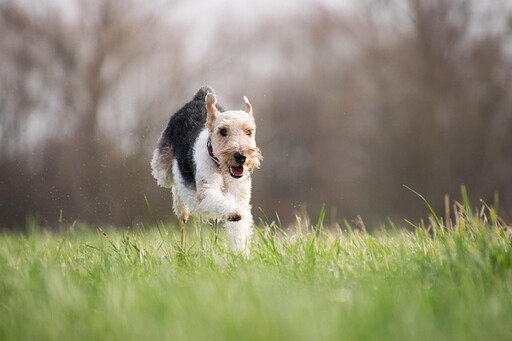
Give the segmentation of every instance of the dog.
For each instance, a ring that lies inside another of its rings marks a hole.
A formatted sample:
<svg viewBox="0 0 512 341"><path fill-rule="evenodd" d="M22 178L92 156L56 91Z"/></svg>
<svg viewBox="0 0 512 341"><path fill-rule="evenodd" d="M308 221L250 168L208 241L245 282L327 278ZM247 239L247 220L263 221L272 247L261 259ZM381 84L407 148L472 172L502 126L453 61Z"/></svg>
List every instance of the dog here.
<svg viewBox="0 0 512 341"><path fill-rule="evenodd" d="M211 220L216 219L222 222L227 232L229 241L233 250L247 255L253 228L253 220L251 210L251 176L254 170L259 167L262 159L261 151L256 145L255 137L256 129L252 106L244 95L245 110L235 110L225 111L217 102L215 91L210 87L204 86L197 91L190 102L186 104L172 116L159 139L151 161L152 174L159 186L171 188L173 199L173 209L183 228L190 215Z"/></svg>

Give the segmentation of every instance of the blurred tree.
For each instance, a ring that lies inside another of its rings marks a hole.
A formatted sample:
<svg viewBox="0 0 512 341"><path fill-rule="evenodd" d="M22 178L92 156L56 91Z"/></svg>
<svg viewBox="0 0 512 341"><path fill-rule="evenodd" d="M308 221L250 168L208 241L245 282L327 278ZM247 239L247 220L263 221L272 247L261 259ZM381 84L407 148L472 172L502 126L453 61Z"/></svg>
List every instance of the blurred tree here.
<svg viewBox="0 0 512 341"><path fill-rule="evenodd" d="M399 216L418 217L427 212L421 200L416 200L402 185L410 185L432 200L437 210L442 210L444 193L458 198L461 184L466 184L476 199L480 197L490 202L496 189L502 193L502 204L510 211L512 199L509 195L512 164L511 140L508 135L512 128L511 57L509 45L512 32L510 28L511 8L505 4L485 5L469 0L445 1L411 1L406 3L397 1L361 2L348 10L334 11L321 6L311 8L306 17L302 12L286 21L268 21L254 36L260 38L258 46L265 46L264 54L272 57L275 64L272 76L261 77L263 94L267 98L260 110L268 115L263 120L259 134L265 158L262 171L262 185L255 188L255 202L265 202L264 209L270 212L278 206L281 217L291 217L283 212L307 202L314 212L324 203L337 207L343 217L363 214L367 217Z"/></svg>
<svg viewBox="0 0 512 341"><path fill-rule="evenodd" d="M94 222L131 223L135 216L125 214L131 211L138 215L145 213L142 203L145 186L152 185L147 171L149 159L147 147L154 144L157 134L148 132L152 122L167 110L168 100L179 91L180 86L174 86L175 93L168 95L169 82L179 83L182 73L180 39L178 32L165 25L162 18L155 9L138 1L93 1L77 0L67 13L55 7L43 7L41 14L13 2L1 2L0 9L2 37L0 85L3 89L0 107L2 117L1 126L0 168L2 193L12 193L10 198L3 197L0 206L3 223L22 222L27 214L37 214L51 225L59 216L59 211L63 210L65 218L73 219L78 218Z"/></svg>
<svg viewBox="0 0 512 341"><path fill-rule="evenodd" d="M185 102L201 84L212 84L226 107L242 106L241 95L248 95L255 108L259 143L265 158L261 170L255 174L253 204L271 215L276 210L285 222L306 204L314 215L323 203L337 208L338 215L349 218L361 214L366 218L387 216L416 218L426 213L424 204L401 186L406 183L428 197L439 211L445 192L456 198L463 182L475 196L491 201L494 190L500 190L502 207L510 213L512 206L512 140L509 135L512 130L512 6L503 0L484 3L473 0L352 1L341 7L313 4L293 12L257 15L252 22L237 13L211 15L207 19L222 18L205 24L201 13L194 12L194 20L176 20L174 2L148 3L138 0L73 0L63 7L61 2L29 6L17 1L0 0L0 192L9 194L0 196L0 224L11 226L23 224L26 215L31 213L51 227L55 226L61 209L65 219L81 219L94 223L130 224L149 217L144 201L145 193L161 219L170 218L170 192L157 187L150 175L148 163L156 141L169 116Z"/></svg>

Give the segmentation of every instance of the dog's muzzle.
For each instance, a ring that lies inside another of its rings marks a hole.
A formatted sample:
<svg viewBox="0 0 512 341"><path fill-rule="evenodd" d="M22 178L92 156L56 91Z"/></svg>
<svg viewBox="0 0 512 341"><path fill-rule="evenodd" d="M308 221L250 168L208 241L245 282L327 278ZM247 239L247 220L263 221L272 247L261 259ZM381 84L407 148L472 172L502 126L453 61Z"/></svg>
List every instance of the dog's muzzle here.
<svg viewBox="0 0 512 341"><path fill-rule="evenodd" d="M244 164L246 160L246 156L238 152L233 155L235 162L239 165L237 166L230 166L229 169L230 175L235 178L240 178L243 176L244 170L243 164Z"/></svg>

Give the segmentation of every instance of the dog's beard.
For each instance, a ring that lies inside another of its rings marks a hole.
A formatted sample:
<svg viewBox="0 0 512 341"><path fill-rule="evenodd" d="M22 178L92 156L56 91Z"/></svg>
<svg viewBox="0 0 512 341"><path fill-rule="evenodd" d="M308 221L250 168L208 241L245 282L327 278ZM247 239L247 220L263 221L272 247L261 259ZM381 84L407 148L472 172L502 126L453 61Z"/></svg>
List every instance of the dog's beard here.
<svg viewBox="0 0 512 341"><path fill-rule="evenodd" d="M233 156L236 151L229 151L223 152L218 155L221 171L226 174L230 174L231 177L236 178L241 178L247 173L252 173L255 168L259 168L261 159L262 159L261 152L257 147L245 150L242 154L246 155L246 159L243 165L236 163Z"/></svg>

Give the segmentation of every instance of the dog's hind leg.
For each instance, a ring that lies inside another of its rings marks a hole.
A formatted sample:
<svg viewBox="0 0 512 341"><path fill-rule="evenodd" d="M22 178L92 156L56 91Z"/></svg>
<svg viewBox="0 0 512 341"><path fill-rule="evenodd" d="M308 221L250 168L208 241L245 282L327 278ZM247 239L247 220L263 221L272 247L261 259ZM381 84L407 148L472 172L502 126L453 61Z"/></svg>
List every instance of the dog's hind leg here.
<svg viewBox="0 0 512 341"><path fill-rule="evenodd" d="M180 224L181 240L180 242L182 251L185 249L186 238L185 237L185 226L188 220L190 215L190 211L179 197L176 187L172 186L173 209L175 213L178 218Z"/></svg>

